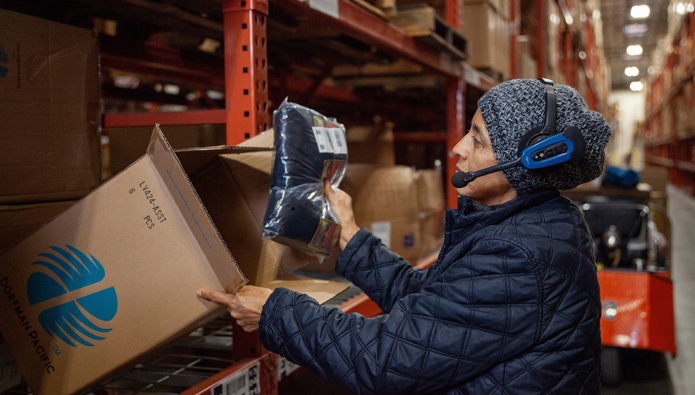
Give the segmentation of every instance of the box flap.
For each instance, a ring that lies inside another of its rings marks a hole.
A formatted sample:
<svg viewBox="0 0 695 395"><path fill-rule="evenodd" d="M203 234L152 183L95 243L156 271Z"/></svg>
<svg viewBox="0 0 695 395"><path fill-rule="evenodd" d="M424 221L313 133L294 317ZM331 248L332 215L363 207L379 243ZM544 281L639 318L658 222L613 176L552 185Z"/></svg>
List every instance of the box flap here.
<svg viewBox="0 0 695 395"><path fill-rule="evenodd" d="M173 196L178 208L183 215L190 230L198 242L216 274L227 291L236 291L248 281L244 276L224 241L220 235L179 160L157 124L153 130L152 137L147 152L151 157L155 166L169 189L169 193ZM238 275L230 276L230 272L227 268L231 261L234 266Z"/></svg>
<svg viewBox="0 0 695 395"><path fill-rule="evenodd" d="M323 304L337 295L345 291L349 286L349 284L320 279L306 277L299 275L287 275L261 285L261 286L272 289L281 288L286 288L296 292L305 294L315 299L319 304Z"/></svg>

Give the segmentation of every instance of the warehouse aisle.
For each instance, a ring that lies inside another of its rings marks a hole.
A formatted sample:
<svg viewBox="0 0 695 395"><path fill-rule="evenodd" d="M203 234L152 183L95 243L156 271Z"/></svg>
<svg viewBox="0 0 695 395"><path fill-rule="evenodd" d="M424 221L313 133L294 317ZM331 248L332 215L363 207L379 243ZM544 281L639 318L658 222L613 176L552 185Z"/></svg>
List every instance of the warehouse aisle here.
<svg viewBox="0 0 695 395"><path fill-rule="evenodd" d="M671 377L675 395L695 395L695 340L695 200L679 190L669 185L667 191L668 195L669 215L672 222L672 232L673 236L672 247L672 277L674 281L674 304L676 323L676 335L678 355L674 358L668 358Z"/></svg>

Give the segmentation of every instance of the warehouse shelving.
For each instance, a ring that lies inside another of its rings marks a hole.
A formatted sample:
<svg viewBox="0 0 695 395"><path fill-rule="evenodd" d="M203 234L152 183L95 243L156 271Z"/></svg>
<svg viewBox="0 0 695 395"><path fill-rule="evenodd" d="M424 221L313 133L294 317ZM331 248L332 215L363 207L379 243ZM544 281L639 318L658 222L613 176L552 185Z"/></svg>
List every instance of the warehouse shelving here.
<svg viewBox="0 0 695 395"><path fill-rule="evenodd" d="M584 0L511 0L511 74L512 78L520 78L520 53L516 39L521 35L531 35L533 43L533 56L536 63L536 77L550 77L558 83L569 85L577 89L584 98L591 109L599 112L604 110L607 102L606 74L604 61L600 49L600 44L597 39L593 12ZM552 37L548 34L549 26L554 23L559 25L557 37ZM551 21L549 17L551 14L558 17ZM551 54L557 52L557 57Z"/></svg>
<svg viewBox="0 0 695 395"><path fill-rule="evenodd" d="M102 58L104 66L129 71L145 71L159 75L179 77L191 72L191 76L216 85L225 85L225 108L169 113L107 114L103 117L103 128L129 126L150 126L156 122L165 125L200 124L226 124L226 144L235 145L268 128L268 94L270 89L268 77L266 29L269 5L267 0L224 0L222 4L224 15L224 79L219 78L221 70L212 66L201 67L188 63L174 51L163 49L152 43L146 44L137 56L127 52L110 51ZM467 85L483 91L495 85L496 81L446 54L423 44L393 25L348 0L335 0L337 15L316 8L310 3L297 0L277 0L272 3L305 18L317 25L325 25L384 51L422 66L429 72L442 76L446 81L446 133L396 134L401 141L445 141L449 151L463 135L464 116L463 109L464 93ZM262 348L256 333L247 334L231 323L229 327L234 334L234 346L227 350L230 354L229 365L187 389L184 393L195 394L217 393L221 386L232 385L242 376L247 377L252 368L260 379L259 394L277 394L278 357ZM378 307L357 289L356 294L336 306L347 312L357 312L366 316L373 316L380 313ZM290 78L289 82L340 100L355 100L348 91L322 85L320 79L313 83ZM458 2L450 0L446 2L447 20L455 29L458 25ZM194 370L201 362L196 360L184 364L178 375L165 375L167 379L180 379L182 373ZM448 188L449 205L455 205L456 195L452 188ZM419 263L419 267L424 267L434 262L436 256L430 256ZM455 158L449 158L447 178L454 170Z"/></svg>
<svg viewBox="0 0 695 395"><path fill-rule="evenodd" d="M650 77L646 85L647 92L646 101L647 113L642 133L645 143L645 162L669 168L669 182L686 192L691 196L695 196L695 120L690 110L695 102L695 56L693 45L695 38L695 17L692 12L675 21L681 25L673 29L675 34L667 39L666 48L670 48L661 64L656 66L659 71Z"/></svg>

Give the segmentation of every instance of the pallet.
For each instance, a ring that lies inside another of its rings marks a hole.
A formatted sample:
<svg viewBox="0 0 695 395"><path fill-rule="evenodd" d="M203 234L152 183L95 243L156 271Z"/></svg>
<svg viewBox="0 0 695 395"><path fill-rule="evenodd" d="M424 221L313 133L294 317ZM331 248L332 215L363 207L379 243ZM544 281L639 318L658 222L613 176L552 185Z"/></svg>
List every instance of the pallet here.
<svg viewBox="0 0 695 395"><path fill-rule="evenodd" d="M396 14L396 4L395 0L352 0L357 4L385 20L391 20Z"/></svg>
<svg viewBox="0 0 695 395"><path fill-rule="evenodd" d="M458 32L444 21L436 12L434 8L428 6L422 7L417 7L405 9L399 9L396 16L390 21L402 29L409 35L422 42L432 47L447 51L455 60L464 60L467 58L466 51L466 39Z"/></svg>

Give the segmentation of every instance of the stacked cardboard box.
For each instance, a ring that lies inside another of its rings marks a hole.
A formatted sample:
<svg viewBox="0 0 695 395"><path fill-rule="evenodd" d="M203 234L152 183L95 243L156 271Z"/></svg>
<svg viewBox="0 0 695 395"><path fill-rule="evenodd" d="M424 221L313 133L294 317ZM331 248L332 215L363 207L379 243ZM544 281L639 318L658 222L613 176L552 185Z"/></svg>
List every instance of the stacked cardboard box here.
<svg viewBox="0 0 695 395"><path fill-rule="evenodd" d="M187 333L207 320L224 312L219 305L196 298L195 291L199 288L235 290L247 282L272 288L280 286L309 294L322 303L345 289L347 285L286 275L306 263L310 257L296 254L287 247L261 238L262 218L268 201L272 151L268 149L267 136L262 135L236 147L214 147L185 150L176 155L160 131L156 127L146 154L0 257L0 331L15 357L33 393L46 394L80 392L106 378L115 371L131 365L148 353Z"/></svg>
<svg viewBox="0 0 695 395"><path fill-rule="evenodd" d="M436 252L440 249L443 242L444 230L444 214L446 207L444 195L443 175L441 167L435 169L417 170L415 176L418 205L419 211L421 242L421 254L425 255Z"/></svg>
<svg viewBox="0 0 695 395"><path fill-rule="evenodd" d="M505 0L465 0L465 6L463 32L468 41L468 57L467 62L472 66L479 69L491 71L499 75L502 80L509 78L511 65L510 55L509 14L509 2Z"/></svg>
<svg viewBox="0 0 695 395"><path fill-rule="evenodd" d="M348 128L346 132L346 137L348 145L349 161L351 163L375 164L387 166L391 166L395 165L395 156L394 141L393 124L389 122L379 122L368 126L353 126Z"/></svg>
<svg viewBox="0 0 695 395"><path fill-rule="evenodd" d="M30 233L68 206L72 200L80 198L96 187L100 181L98 44L98 40L93 32L0 9L0 118L2 122L0 129L0 208L0 252Z"/></svg>

